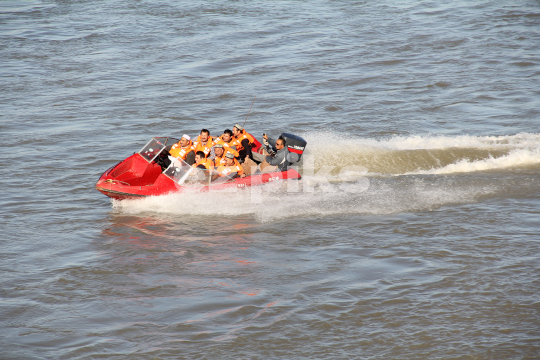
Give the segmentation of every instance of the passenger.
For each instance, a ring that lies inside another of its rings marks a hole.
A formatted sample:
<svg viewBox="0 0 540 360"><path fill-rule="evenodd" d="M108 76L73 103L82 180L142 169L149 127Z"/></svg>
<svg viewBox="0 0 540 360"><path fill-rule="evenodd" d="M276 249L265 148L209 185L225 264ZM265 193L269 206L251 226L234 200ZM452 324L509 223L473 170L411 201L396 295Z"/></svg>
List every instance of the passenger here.
<svg viewBox="0 0 540 360"><path fill-rule="evenodd" d="M225 156L225 164L217 167L217 174L213 176L213 181L219 177L234 175L232 176L234 177L238 176L242 178L246 176L243 171L242 167L235 158L233 154L227 153Z"/></svg>
<svg viewBox="0 0 540 360"><path fill-rule="evenodd" d="M202 151L197 151L195 155L195 163L191 166L193 167L200 168L204 170L214 170L214 161L205 157L205 153Z"/></svg>
<svg viewBox="0 0 540 360"><path fill-rule="evenodd" d="M281 135L275 142L275 147L271 145L274 141L265 134L263 136L263 142L268 150L269 155L266 156L261 154L255 153L255 158L261 161L264 160L260 165L261 171L264 173L278 171L287 171L290 164L289 160L290 158L289 151L286 146L286 141Z"/></svg>
<svg viewBox="0 0 540 360"><path fill-rule="evenodd" d="M226 129L221 137L221 141L222 140L226 143L230 145L232 144L230 144L233 139L233 133L230 129Z"/></svg>
<svg viewBox="0 0 540 360"><path fill-rule="evenodd" d="M210 134L209 130L205 129L202 129L199 136L195 142L194 143L194 150L196 154L198 151L202 151L205 155L205 157L207 157L211 159L213 159L215 155L214 154L213 149L214 141Z"/></svg>
<svg viewBox="0 0 540 360"><path fill-rule="evenodd" d="M234 154L237 158L240 156L235 145L232 144L233 136L232 130L226 129L221 137L218 137L214 139L214 144L219 144L223 145L225 152L229 152Z"/></svg>
<svg viewBox="0 0 540 360"><path fill-rule="evenodd" d="M214 138L214 144L218 144L216 143L221 142L228 144L230 143L233 137L232 131L230 129L226 129L222 135Z"/></svg>
<svg viewBox="0 0 540 360"><path fill-rule="evenodd" d="M195 153L193 150L194 148L190 136L184 134L178 143L174 144L169 152L172 158L179 158L185 161L187 164L192 165L195 160ZM170 159L173 160L175 159Z"/></svg>
<svg viewBox="0 0 540 360"><path fill-rule="evenodd" d="M243 127L236 123L232 131L234 136L232 141L230 145L235 145L239 154L239 162L242 163L245 161L246 157L248 157L252 160L254 160L252 153L251 148L255 143L254 137L245 131Z"/></svg>
<svg viewBox="0 0 540 360"><path fill-rule="evenodd" d="M225 154L224 145L220 143L219 143L214 146L215 158L213 159L214 161L215 167L222 166L220 165L225 165L225 160L224 156Z"/></svg>

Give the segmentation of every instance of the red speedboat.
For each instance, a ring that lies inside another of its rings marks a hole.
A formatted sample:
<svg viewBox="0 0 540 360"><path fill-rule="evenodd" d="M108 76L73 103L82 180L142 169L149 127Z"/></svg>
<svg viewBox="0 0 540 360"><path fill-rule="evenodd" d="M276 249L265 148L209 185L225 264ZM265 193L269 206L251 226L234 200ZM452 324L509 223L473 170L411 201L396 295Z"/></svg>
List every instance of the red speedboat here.
<svg viewBox="0 0 540 360"><path fill-rule="evenodd" d="M242 188L249 186L260 185L270 182L285 179L300 179L301 175L296 170L291 168L286 171L253 174L243 178L230 176L218 176L210 171L192 167L180 159L170 162L169 157L169 149L180 140L169 137L155 137L146 144L139 153L135 153L103 173L95 186L97 190L114 199L129 199L162 195L189 190L200 191L211 191L237 187ZM299 161L305 147L306 143L303 139L297 136L284 133L289 150L294 154L292 162ZM260 148L261 144L257 141L252 151L256 151Z"/></svg>

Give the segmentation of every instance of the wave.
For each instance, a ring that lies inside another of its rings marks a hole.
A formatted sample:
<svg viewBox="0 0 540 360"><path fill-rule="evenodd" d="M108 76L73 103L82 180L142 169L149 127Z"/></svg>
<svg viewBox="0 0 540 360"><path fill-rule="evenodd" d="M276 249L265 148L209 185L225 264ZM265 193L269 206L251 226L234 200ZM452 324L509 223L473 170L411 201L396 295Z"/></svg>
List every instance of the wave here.
<svg viewBox="0 0 540 360"><path fill-rule="evenodd" d="M444 174L461 173L481 171L510 168L521 167L540 164L540 152L539 148L534 150L515 150L506 155L495 157L490 154L487 159L475 160L464 159L440 168L433 168L429 170L419 170L407 173L407 175L418 174Z"/></svg>
<svg viewBox="0 0 540 360"><path fill-rule="evenodd" d="M314 167L315 171L321 168L330 166L334 167L333 175L345 167L362 166L366 168L370 174L385 174L398 175L421 174L446 174L508 168L516 166L538 166L540 162L540 134L528 133L503 136L473 136L469 135L455 136L397 136L387 139L378 140L344 135L328 132L302 134L308 143L306 150L304 163Z"/></svg>

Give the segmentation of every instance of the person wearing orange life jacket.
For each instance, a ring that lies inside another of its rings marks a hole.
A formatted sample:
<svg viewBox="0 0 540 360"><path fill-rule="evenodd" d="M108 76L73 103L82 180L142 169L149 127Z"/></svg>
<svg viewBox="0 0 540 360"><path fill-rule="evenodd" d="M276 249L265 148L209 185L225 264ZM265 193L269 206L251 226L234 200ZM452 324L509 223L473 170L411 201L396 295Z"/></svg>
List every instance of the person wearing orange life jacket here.
<svg viewBox="0 0 540 360"><path fill-rule="evenodd" d="M245 161L245 160L248 155L251 160L255 161L251 152L251 148L255 143L254 137L250 134L246 132L244 128L240 124L235 124L232 131L233 133L233 140L230 145L235 145L239 154L239 162L241 163Z"/></svg>
<svg viewBox="0 0 540 360"><path fill-rule="evenodd" d="M171 161L173 161L177 158L183 160L190 165L194 163L195 154L193 144L190 137L186 134L184 134L178 143L174 144L169 152Z"/></svg>
<svg viewBox="0 0 540 360"><path fill-rule="evenodd" d="M229 153L233 154L235 158L238 156L238 153L235 146L230 147L219 142L214 147L215 156L214 161L215 166L224 165L225 163L225 156L228 152Z"/></svg>
<svg viewBox="0 0 540 360"><path fill-rule="evenodd" d="M214 144L222 144L225 150L225 152L230 152L234 154L238 159L239 155L239 154L236 147L233 143L233 134L231 130L230 129L226 129L221 137L218 137L214 139Z"/></svg>
<svg viewBox="0 0 540 360"><path fill-rule="evenodd" d="M230 129L226 129L220 138L223 142L227 144L232 145L231 143L233 139L233 133Z"/></svg>
<svg viewBox="0 0 540 360"><path fill-rule="evenodd" d="M221 165L217 167L217 174L214 175L212 179L213 181L219 177L221 177L233 175L233 177L239 176L243 178L247 175L245 175L242 167L234 157L234 155L228 152L225 156L225 165Z"/></svg>
<svg viewBox="0 0 540 360"><path fill-rule="evenodd" d="M195 155L195 163L191 166L193 167L200 168L204 170L210 170L210 171L214 170L214 161L206 158L204 152L200 151L197 151Z"/></svg>
<svg viewBox="0 0 540 360"><path fill-rule="evenodd" d="M224 154L228 152L232 153L235 157L239 157L239 153L234 145L231 146L230 143L220 138L217 138L220 140L215 141L214 150L215 151L217 145L221 145L224 150ZM224 133L223 137L227 139L228 138L228 134ZM225 130L229 132L231 131L229 130ZM224 155L220 156L223 157Z"/></svg>
<svg viewBox="0 0 540 360"><path fill-rule="evenodd" d="M212 159L214 158L214 154L213 150L214 140L210 135L210 131L206 129L202 129L198 138L194 143L194 152L202 151L205 155L205 157Z"/></svg>
<svg viewBox="0 0 540 360"><path fill-rule="evenodd" d="M220 143L217 143L214 147L215 156L214 161L215 167L225 165L225 152L224 145Z"/></svg>
<svg viewBox="0 0 540 360"><path fill-rule="evenodd" d="M223 135L214 138L214 144L222 143L222 144L230 146L233 139L233 135L231 130L227 129L226 128L224 132L223 130Z"/></svg>

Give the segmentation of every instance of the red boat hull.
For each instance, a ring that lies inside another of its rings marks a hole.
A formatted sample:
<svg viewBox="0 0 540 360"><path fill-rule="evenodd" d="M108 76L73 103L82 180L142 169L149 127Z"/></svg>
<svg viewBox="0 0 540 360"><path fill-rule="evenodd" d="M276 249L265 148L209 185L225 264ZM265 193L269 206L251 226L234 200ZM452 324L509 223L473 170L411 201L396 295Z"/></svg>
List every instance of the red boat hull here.
<svg viewBox="0 0 540 360"><path fill-rule="evenodd" d="M160 166L153 162L148 162L138 153L136 153L105 172L100 178L95 186L97 190L114 199L134 199L149 196L157 196L186 191L187 188L179 185L169 177L163 174ZM300 173L293 169L286 170L288 171L259 174L234 179L228 182L215 185L196 187L197 191L201 191L205 192L230 188L243 188L251 186L262 185L269 182L288 179L301 179Z"/></svg>

